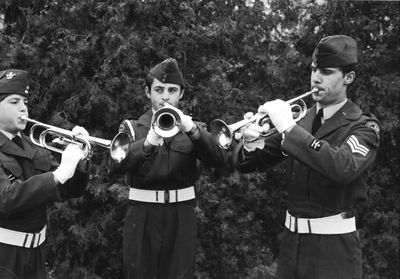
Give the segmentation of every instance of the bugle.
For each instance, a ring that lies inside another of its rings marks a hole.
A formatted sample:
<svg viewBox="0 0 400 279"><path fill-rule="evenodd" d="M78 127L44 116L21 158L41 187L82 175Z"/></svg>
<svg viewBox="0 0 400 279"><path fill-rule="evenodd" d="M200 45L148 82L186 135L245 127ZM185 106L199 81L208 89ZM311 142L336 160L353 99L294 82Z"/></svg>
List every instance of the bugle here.
<svg viewBox="0 0 400 279"><path fill-rule="evenodd" d="M233 124L229 125L220 119L216 119L211 122L210 127L211 134L214 136L218 143L221 148L228 149L232 144L234 134L247 125L253 123L262 126L267 123L272 126L271 120L267 114L263 113L256 113L251 118L242 120ZM307 111L307 107L303 99L304 98L314 93L318 93L318 88L313 88L312 90L302 94L298 96L287 101L286 102L290 104L295 122L296 122L303 118ZM277 129L274 127L259 136L263 137L267 137L277 132Z"/></svg>
<svg viewBox="0 0 400 279"><path fill-rule="evenodd" d="M181 118L179 113L177 109L171 105L166 104L161 108L154 112L152 125L155 133L163 138L168 138L172 137L177 134L180 130L181 122Z"/></svg>
<svg viewBox="0 0 400 279"><path fill-rule="evenodd" d="M30 130L30 140L36 145L58 153L63 153L64 149L60 147L56 147L57 143L62 146L66 146L68 144L78 144L84 151L85 155L84 159L90 159L93 154L92 146L96 145L104 148L108 148L112 159L118 162L125 158L128 146L131 141L131 135L124 131L119 132L112 140L103 139L91 136L75 135L72 131L47 124L41 122L22 115L21 119L29 122L34 123ZM49 139L53 139L50 142Z"/></svg>

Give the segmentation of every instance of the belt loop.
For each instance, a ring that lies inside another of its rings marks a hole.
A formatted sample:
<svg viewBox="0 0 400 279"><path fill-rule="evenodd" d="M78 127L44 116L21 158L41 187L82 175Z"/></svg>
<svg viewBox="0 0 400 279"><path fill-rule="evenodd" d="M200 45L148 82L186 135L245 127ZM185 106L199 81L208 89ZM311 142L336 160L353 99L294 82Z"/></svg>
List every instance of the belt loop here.
<svg viewBox="0 0 400 279"><path fill-rule="evenodd" d="M27 246L25 246L27 241L27 240L29 236L27 233L26 233L24 241L22 246L25 247Z"/></svg>
<svg viewBox="0 0 400 279"><path fill-rule="evenodd" d="M160 200L159 199L158 195L159 197L158 192L158 191L156 191L156 201Z"/></svg>
<svg viewBox="0 0 400 279"><path fill-rule="evenodd" d="M179 202L178 195L178 190L175 190L175 194L176 202Z"/></svg>
<svg viewBox="0 0 400 279"><path fill-rule="evenodd" d="M308 218L307 220L308 228L309 232L307 233L312 233L311 228L310 220Z"/></svg>
<svg viewBox="0 0 400 279"><path fill-rule="evenodd" d="M35 248L35 240L36 234L34 233L32 237L31 244L30 243L30 248Z"/></svg>
<svg viewBox="0 0 400 279"><path fill-rule="evenodd" d="M294 217L295 219L294 226L295 226L294 230L296 230L294 232L298 233L298 221L296 217Z"/></svg>
<svg viewBox="0 0 400 279"><path fill-rule="evenodd" d="M39 246L41 235L41 233L39 233L38 237L37 246Z"/></svg>
<svg viewBox="0 0 400 279"><path fill-rule="evenodd" d="M165 190L164 193L164 201L165 203L169 203L170 199L169 194L169 190Z"/></svg>
<svg viewBox="0 0 400 279"><path fill-rule="evenodd" d="M292 226L291 228L292 222L292 218L293 217L289 216L289 230L291 230Z"/></svg>

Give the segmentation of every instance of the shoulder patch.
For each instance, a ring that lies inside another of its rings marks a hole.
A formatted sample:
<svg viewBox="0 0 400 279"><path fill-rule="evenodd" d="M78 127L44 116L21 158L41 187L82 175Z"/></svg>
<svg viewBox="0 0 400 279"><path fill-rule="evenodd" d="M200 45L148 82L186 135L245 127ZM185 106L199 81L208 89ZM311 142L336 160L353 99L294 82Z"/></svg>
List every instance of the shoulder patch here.
<svg viewBox="0 0 400 279"><path fill-rule="evenodd" d="M366 122L365 126L374 130L377 135L379 136L380 132L380 128L377 122L373 121L370 121Z"/></svg>
<svg viewBox="0 0 400 279"><path fill-rule="evenodd" d="M320 150L322 146L322 142L318 139L317 138L313 139L313 140L309 146L312 149L316 151L319 151Z"/></svg>

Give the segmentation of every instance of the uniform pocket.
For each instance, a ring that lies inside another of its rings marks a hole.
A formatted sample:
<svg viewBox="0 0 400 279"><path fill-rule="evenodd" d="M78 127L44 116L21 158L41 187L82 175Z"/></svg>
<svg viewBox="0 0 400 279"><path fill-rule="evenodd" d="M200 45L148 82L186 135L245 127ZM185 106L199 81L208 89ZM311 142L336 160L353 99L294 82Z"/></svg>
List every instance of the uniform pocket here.
<svg viewBox="0 0 400 279"><path fill-rule="evenodd" d="M170 146L171 150L181 153L188 154L192 152L194 148L194 146L190 139L185 135L183 134L178 134L171 142Z"/></svg>
<svg viewBox="0 0 400 279"><path fill-rule="evenodd" d="M16 160L7 160L1 162L1 165L5 171L5 173L10 177L8 178L13 177L14 179L19 178L22 176L22 169L21 167Z"/></svg>
<svg viewBox="0 0 400 279"><path fill-rule="evenodd" d="M33 160L34 168L39 171L44 172L50 171L51 167L51 161L50 154L46 152L38 152L34 159Z"/></svg>

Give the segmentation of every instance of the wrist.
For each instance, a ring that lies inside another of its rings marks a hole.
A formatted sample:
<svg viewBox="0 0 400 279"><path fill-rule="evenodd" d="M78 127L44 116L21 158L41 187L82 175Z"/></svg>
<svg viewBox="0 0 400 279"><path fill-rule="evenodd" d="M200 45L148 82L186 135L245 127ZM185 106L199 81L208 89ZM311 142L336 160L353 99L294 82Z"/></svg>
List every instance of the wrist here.
<svg viewBox="0 0 400 279"><path fill-rule="evenodd" d="M182 120L182 128L183 132L188 133L190 133L193 129L197 128L194 126L196 126L194 122L192 120L190 116L183 115L181 118Z"/></svg>
<svg viewBox="0 0 400 279"><path fill-rule="evenodd" d="M296 124L296 123L292 118L290 121L286 121L281 123L280 125L276 125L276 127L278 131L280 134L286 132L286 131L290 131Z"/></svg>
<svg viewBox="0 0 400 279"><path fill-rule="evenodd" d="M296 125L296 123L294 123L294 124L290 126L283 131L283 133L287 133L286 134L291 132L291 131Z"/></svg>
<svg viewBox="0 0 400 279"><path fill-rule="evenodd" d="M56 180L54 181L61 183L59 184L64 184L70 177L70 175L61 168L60 167L53 171L54 180Z"/></svg>
<svg viewBox="0 0 400 279"><path fill-rule="evenodd" d="M198 139L200 135L200 132L196 124L193 123L193 125L191 129L187 132L185 133L192 139Z"/></svg>

